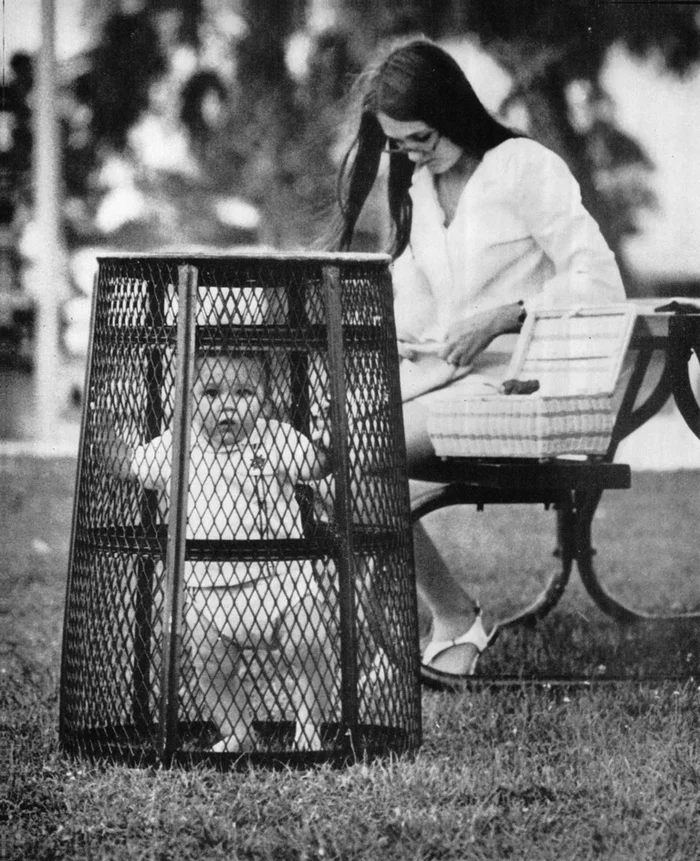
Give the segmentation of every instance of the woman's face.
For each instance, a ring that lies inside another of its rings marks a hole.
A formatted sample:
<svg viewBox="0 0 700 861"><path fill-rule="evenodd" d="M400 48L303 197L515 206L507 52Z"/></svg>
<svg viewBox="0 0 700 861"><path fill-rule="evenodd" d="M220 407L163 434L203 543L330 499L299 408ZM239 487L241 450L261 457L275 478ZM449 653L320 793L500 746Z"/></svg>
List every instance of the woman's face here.
<svg viewBox="0 0 700 861"><path fill-rule="evenodd" d="M391 153L404 153L419 167L425 166L434 176L444 173L454 166L463 154L462 148L422 121L399 121L379 112L377 119L387 138L387 151Z"/></svg>

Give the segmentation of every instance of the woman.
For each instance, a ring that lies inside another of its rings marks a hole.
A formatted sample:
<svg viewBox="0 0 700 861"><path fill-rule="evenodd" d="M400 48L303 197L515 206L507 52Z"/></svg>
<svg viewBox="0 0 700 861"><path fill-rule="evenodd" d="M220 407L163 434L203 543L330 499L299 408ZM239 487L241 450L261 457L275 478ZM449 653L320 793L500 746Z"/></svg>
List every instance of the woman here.
<svg viewBox="0 0 700 861"><path fill-rule="evenodd" d="M389 153L388 207L393 227L393 283L410 477L426 476L435 457L425 426L432 401L450 394L479 391L490 378L502 381L519 331L528 312L537 307L572 306L624 300L624 290L613 255L581 201L579 188L563 161L550 150L500 125L486 112L455 59L433 43L420 38L392 51L380 66L366 76L359 131L342 164L339 185L341 213L338 247L348 250L361 210L376 180L382 153ZM474 672L477 658L489 642L478 607L448 571L420 525L414 530L418 591L432 615L432 638L422 657L423 677L451 689Z"/></svg>

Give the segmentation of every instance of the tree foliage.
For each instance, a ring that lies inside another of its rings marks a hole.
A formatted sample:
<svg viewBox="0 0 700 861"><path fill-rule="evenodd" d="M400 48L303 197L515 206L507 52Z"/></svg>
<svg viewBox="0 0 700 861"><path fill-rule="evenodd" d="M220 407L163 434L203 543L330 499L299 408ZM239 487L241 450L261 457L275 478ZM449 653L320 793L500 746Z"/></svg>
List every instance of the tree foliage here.
<svg viewBox="0 0 700 861"><path fill-rule="evenodd" d="M678 76L694 69L700 56L700 29L695 8L666 2L638 5L570 0L562 3L531 0L506 0L498 4L477 0L470 4L469 28L478 35L483 45L511 75L515 83L510 98L523 102L529 115L532 135L557 151L565 158L581 185L584 202L596 218L611 247L615 249L629 288L635 289L620 250L625 237L637 232L639 212L656 202L642 174L653 166L640 146L617 127L601 78L610 47L618 45L641 57L655 56L663 68ZM573 84L584 85L587 92L589 123L579 128L572 119L568 92Z"/></svg>
<svg viewBox="0 0 700 861"><path fill-rule="evenodd" d="M126 145L128 132L147 109L149 104L149 89L153 81L166 71L166 61L156 28L146 10L132 13L115 12L106 22L99 43L88 54L88 68L75 82L76 100L90 110L90 130L95 141L120 150Z"/></svg>
<svg viewBox="0 0 700 861"><path fill-rule="evenodd" d="M700 27L694 5L665 2L633 5L595 0L410 0L327 0L334 24L318 32L310 20L312 4L304 0L142 0L139 11L126 13L101 0L88 0L99 30L95 47L86 57L87 68L74 82L74 96L89 112L88 134L83 136L82 175L93 173L106 152L128 150L129 132L149 109L153 85L168 73L168 58L185 45L197 57L191 75L177 89L178 115L188 132L198 167L198 186L203 195L237 194L259 207L263 220L262 240L282 247L312 242L334 191L336 151L349 83L383 41L419 32L437 39L474 38L510 75L514 84L503 110L516 103L525 105L531 135L554 148L566 159L581 185L584 198L614 249L636 228L636 213L652 199L640 176L652 166L640 146L617 127L601 79L610 47L620 44L639 56L653 56L671 74L682 75L692 70L700 57ZM237 16L243 25L228 44L233 73L227 74L207 59L207 36L223 13ZM571 91L574 86L586 94L588 121L581 125L571 113ZM309 48L302 74L290 67L289 48L301 40Z"/></svg>

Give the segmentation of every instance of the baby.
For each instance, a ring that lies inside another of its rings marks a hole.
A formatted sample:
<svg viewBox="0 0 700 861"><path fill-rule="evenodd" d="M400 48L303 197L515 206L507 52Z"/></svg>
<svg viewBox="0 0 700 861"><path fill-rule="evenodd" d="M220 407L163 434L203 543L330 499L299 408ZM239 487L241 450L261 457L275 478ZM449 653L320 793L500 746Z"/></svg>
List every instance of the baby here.
<svg viewBox="0 0 700 861"><path fill-rule="evenodd" d="M298 750L321 750L320 719L328 704L328 691L332 689L334 673L323 639L331 620L309 562L289 561L260 561L264 549L254 562L188 561L185 574L185 619L197 681L222 739L212 749L232 752L254 749L253 710L242 678L246 676L244 649L279 653L281 668L292 674L297 698L295 742ZM330 470L329 457L320 439L314 442L285 423L274 419L269 394L269 367L263 355L219 352L198 356L193 391L193 415L190 451L187 537L191 539L222 540L286 539L302 537L301 513L295 495L296 482L320 478ZM146 444L133 449L111 436L108 459L111 470L120 477L138 480L142 486L169 494L172 456L172 432L167 430Z"/></svg>

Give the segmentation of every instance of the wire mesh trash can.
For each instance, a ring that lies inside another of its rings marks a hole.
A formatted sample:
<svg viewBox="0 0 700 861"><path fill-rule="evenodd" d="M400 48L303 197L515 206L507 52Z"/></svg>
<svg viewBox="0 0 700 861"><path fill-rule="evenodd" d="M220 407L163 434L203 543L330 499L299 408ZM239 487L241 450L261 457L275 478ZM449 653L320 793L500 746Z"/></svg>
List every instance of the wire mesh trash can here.
<svg viewBox="0 0 700 861"><path fill-rule="evenodd" d="M383 254L277 254L210 257L170 255L100 258L95 291L67 585L60 693L60 739L68 752L130 764L305 765L412 752L421 742L418 636L408 492L389 261Z"/></svg>

